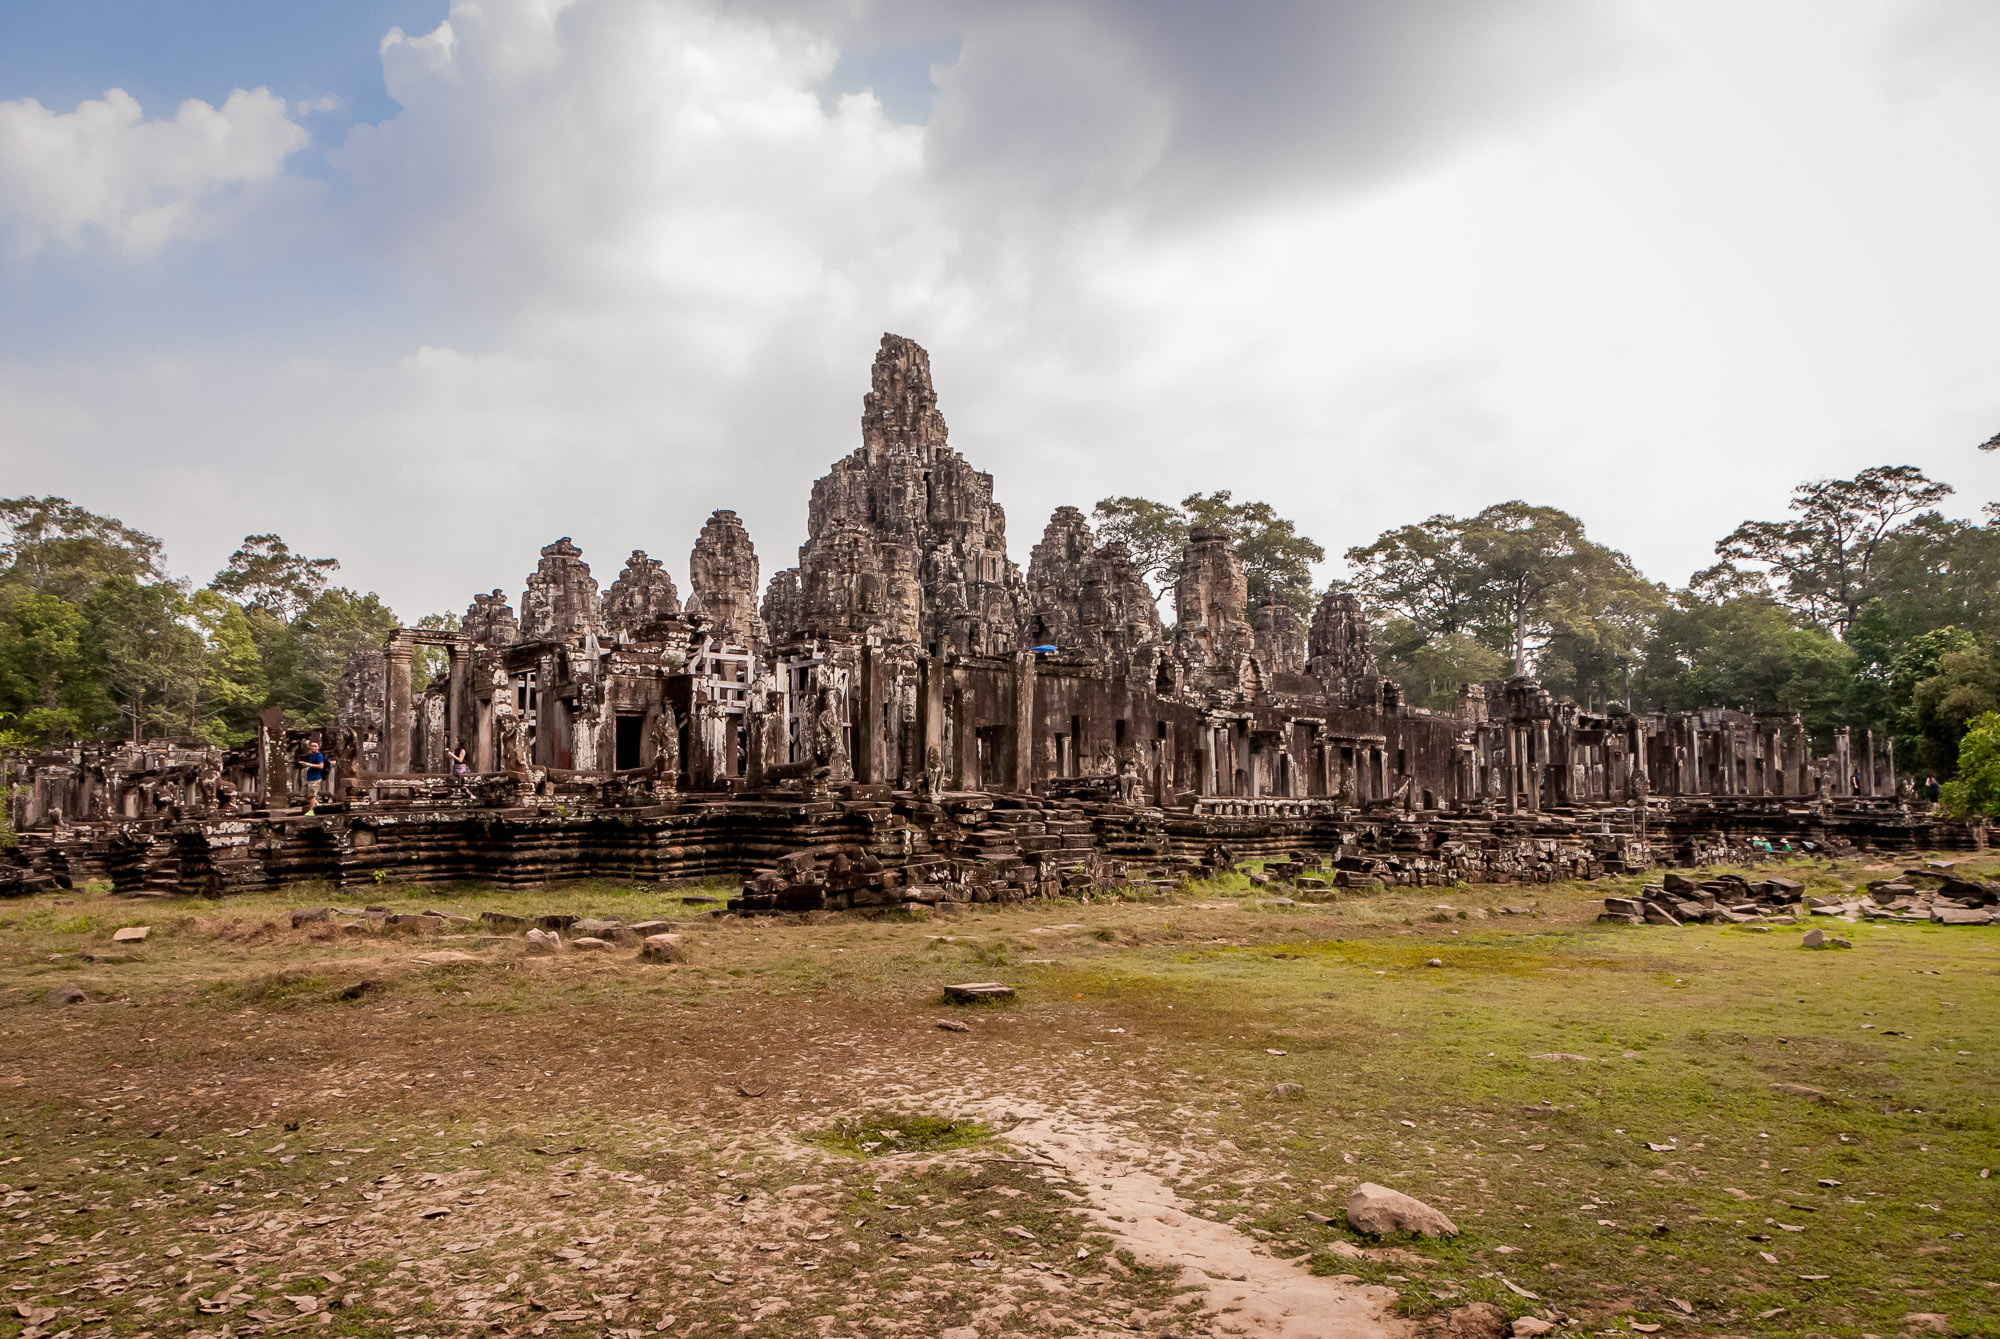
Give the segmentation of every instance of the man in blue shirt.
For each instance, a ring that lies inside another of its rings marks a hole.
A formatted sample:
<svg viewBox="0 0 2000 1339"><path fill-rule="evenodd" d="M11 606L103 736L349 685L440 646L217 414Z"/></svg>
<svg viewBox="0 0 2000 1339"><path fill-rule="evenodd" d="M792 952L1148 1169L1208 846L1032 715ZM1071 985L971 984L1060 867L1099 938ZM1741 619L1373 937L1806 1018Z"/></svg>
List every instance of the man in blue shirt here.
<svg viewBox="0 0 2000 1339"><path fill-rule="evenodd" d="M306 799L305 813L310 814L314 813L324 775L326 760L318 741L310 741L307 746L307 752L304 758Z"/></svg>

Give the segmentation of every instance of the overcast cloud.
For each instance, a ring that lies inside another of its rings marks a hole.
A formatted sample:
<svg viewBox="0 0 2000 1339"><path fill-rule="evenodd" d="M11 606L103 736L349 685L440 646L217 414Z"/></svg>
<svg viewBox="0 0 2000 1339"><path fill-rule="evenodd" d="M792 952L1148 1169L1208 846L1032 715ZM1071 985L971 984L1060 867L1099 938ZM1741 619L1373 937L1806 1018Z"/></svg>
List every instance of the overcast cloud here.
<svg viewBox="0 0 2000 1339"><path fill-rule="evenodd" d="M811 480L853 445L873 345L889 329L929 346L954 444L995 476L1021 560L1055 505L1222 487L1274 502L1335 554L1393 525L1518 496L1571 509L1656 579L1681 582L1739 520L1778 513L1795 481L1881 463L1916 463L1959 486L1959 514L1996 495L2000 462L1973 449L2000 428L2000 247L2000 36L1989 3L1697 3L1011 4L484 0L380 37L387 117L351 119L371 90L296 86L253 70L191 102L143 106L116 88L64 107L0 86L0 492L57 492L162 535L177 568L205 578L246 532L276 530L414 618L498 585L516 596L540 544L571 534L607 582L633 547L678 571L704 516L725 505L743 514L767 573L792 563Z"/></svg>

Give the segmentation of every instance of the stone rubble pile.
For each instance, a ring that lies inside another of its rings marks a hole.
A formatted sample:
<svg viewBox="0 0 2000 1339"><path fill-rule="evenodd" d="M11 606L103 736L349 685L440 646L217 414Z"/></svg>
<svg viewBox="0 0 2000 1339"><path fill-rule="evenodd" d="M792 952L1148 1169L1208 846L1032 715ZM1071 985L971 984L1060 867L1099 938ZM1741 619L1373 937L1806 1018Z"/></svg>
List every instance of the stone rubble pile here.
<svg viewBox="0 0 2000 1339"><path fill-rule="evenodd" d="M1722 924L1791 923L1805 888L1799 880L1775 877L1752 881L1738 874L1726 874L1700 882L1670 870L1659 884L1645 884L1637 898L1607 897L1600 921L1636 925L1646 923L1677 925L1692 923Z"/></svg>
<svg viewBox="0 0 2000 1339"><path fill-rule="evenodd" d="M1690 924L1794 923L1802 915L1873 921L1959 925L2000 924L2000 884L1955 875L1951 862L1931 862L1924 867L1906 869L1901 875L1876 879L1840 895L1806 894L1800 881L1778 876L1755 880L1731 873L1700 882L1673 871L1665 874L1662 883L1645 885L1638 897L1606 897L1600 922L1626 924Z"/></svg>

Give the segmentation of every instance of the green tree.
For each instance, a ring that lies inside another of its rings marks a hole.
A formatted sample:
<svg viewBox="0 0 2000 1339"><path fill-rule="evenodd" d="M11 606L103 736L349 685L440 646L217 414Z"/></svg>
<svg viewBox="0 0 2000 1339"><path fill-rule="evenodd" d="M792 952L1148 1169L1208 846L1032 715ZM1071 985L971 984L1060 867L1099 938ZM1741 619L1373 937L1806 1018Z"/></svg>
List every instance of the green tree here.
<svg viewBox="0 0 2000 1339"><path fill-rule="evenodd" d="M315 595L290 623L258 628L268 686L267 705L281 706L296 723L316 727L331 723L337 684L351 650L379 646L401 623L373 592L365 595L335 586Z"/></svg>
<svg viewBox="0 0 2000 1339"><path fill-rule="evenodd" d="M1988 712L1972 721L1961 739L1955 778L1943 784L1939 807L1948 815L1966 819L2000 817L2000 713Z"/></svg>
<svg viewBox="0 0 2000 1339"><path fill-rule="evenodd" d="M137 743L156 733L170 733L183 722L200 680L202 653L199 635L184 621L186 598L178 587L164 582L143 583L121 574L101 582L84 607L89 621L88 641L116 702L120 704L128 723L127 737Z"/></svg>
<svg viewBox="0 0 2000 1339"><path fill-rule="evenodd" d="M1442 514L1384 533L1369 545L1347 549L1345 557L1352 571L1350 583L1368 606L1380 615L1406 621L1420 638L1444 637L1465 632L1477 621L1482 595L1482 574L1463 544L1464 521Z"/></svg>
<svg viewBox="0 0 2000 1339"><path fill-rule="evenodd" d="M448 669L449 657L444 648L420 645L414 649L412 660L412 681L419 690ZM461 622L459 615L447 612L423 615L413 626L422 631L458 632Z"/></svg>
<svg viewBox="0 0 2000 1339"><path fill-rule="evenodd" d="M1566 629L1577 639L1609 645L1629 639L1608 628L1601 633L1586 628L1595 611L1616 597L1635 602L1644 583L1624 555L1588 540L1580 520L1558 509L1512 501L1488 507L1464 523L1459 544L1478 576L1487 644L1509 648L1516 675L1530 672L1532 654Z"/></svg>
<svg viewBox="0 0 2000 1339"><path fill-rule="evenodd" d="M143 582L163 580L161 541L115 519L95 514L59 496L0 499L0 584L21 586L36 594L54 594L79 604L105 579L119 575Z"/></svg>
<svg viewBox="0 0 2000 1339"><path fill-rule="evenodd" d="M1647 643L1644 661L1635 681L1639 698L1645 705L1673 711L1721 705L1748 711L1796 711L1803 715L1809 731L1824 741L1835 726L1849 720L1849 699L1854 653L1820 626L1802 623L1756 576L1722 566L1697 575L1688 588L1671 594Z"/></svg>
<svg viewBox="0 0 2000 1339"><path fill-rule="evenodd" d="M199 673L190 686L185 733L218 744L226 744L254 732L256 714L264 704L268 689L264 668L250 615L243 607L210 589L194 592L187 605L188 620L199 641Z"/></svg>
<svg viewBox="0 0 2000 1339"><path fill-rule="evenodd" d="M13 721L13 731L36 746L52 746L93 732L111 713L104 679L86 643L89 625L83 609L55 594L38 594L23 586L0 589L0 720Z"/></svg>
<svg viewBox="0 0 2000 1339"><path fill-rule="evenodd" d="M1752 561L1765 565L1777 578L1786 603L1804 617L1833 630L1844 639L1870 594L1871 572L1884 543L1904 518L1922 512L1953 491L1950 485L1930 480L1912 465L1863 469L1854 478L1809 481L1796 488L1790 507L1793 515L1784 521L1746 521L1717 544L1717 554L1728 561Z"/></svg>
<svg viewBox="0 0 2000 1339"><path fill-rule="evenodd" d="M1305 619L1312 614L1311 564L1325 560L1325 551L1317 542L1298 533L1294 522L1279 516L1270 504L1262 502L1236 502L1228 490L1184 497L1181 505L1191 528L1198 526L1218 529L1230 535L1247 579L1249 597L1253 606L1275 599L1289 604Z"/></svg>
<svg viewBox="0 0 2000 1339"><path fill-rule="evenodd" d="M1405 626L1406 643L1396 660L1414 667L1419 645L1466 636L1507 659L1496 673L1527 674L1532 668L1554 677L1555 685L1588 696L1621 696L1663 597L1639 576L1624 555L1589 540L1580 520L1558 509L1512 501L1492 506L1467 519L1440 515L1384 533L1370 544L1347 550L1354 587L1378 615ZM1404 685L1419 696L1437 696L1437 682L1427 678ZM1453 662L1471 667L1462 645L1445 655Z"/></svg>
<svg viewBox="0 0 2000 1339"><path fill-rule="evenodd" d="M1454 632L1426 635L1407 619L1396 618L1379 630L1376 651L1382 672L1402 685L1411 704L1439 711L1454 707L1461 687L1507 677L1511 663L1506 654L1485 645L1468 632Z"/></svg>
<svg viewBox="0 0 2000 1339"><path fill-rule="evenodd" d="M340 564L332 558L308 558L293 552L277 534L248 535L210 584L210 588L246 606L269 614L288 624L325 588L330 575Z"/></svg>
<svg viewBox="0 0 2000 1339"><path fill-rule="evenodd" d="M1158 598L1172 585L1179 571L1182 552L1194 526L1213 528L1228 534L1244 570L1252 606L1274 598L1290 603L1303 617L1310 617L1312 602L1311 564L1324 560L1325 550L1264 502L1236 502L1230 490L1190 494L1176 507L1136 497L1111 497L1098 501L1092 515L1101 541L1123 540Z"/></svg>
<svg viewBox="0 0 2000 1339"><path fill-rule="evenodd" d="M1103 498L1093 508L1093 523L1101 544L1121 540L1130 551L1135 565L1158 599L1173 584L1179 569L1181 553L1188 536L1188 519L1179 508L1137 497L1128 496Z"/></svg>

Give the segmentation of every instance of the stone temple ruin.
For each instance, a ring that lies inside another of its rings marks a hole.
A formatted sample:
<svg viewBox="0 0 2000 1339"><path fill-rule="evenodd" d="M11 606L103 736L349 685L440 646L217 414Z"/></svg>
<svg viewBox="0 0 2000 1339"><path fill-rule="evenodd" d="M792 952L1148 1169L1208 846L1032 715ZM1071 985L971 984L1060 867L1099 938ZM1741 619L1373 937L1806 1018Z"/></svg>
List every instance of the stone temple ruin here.
<svg viewBox="0 0 2000 1339"><path fill-rule="evenodd" d="M789 910L1018 897L1170 881L1203 864L1250 857L1288 860L1301 885L1545 881L1744 854L1752 843L1915 850L1982 844L1983 830L1938 820L1911 799L1887 745L1839 734L1832 757L1813 757L1799 717L1725 710L1644 714L1585 711L1524 678L1478 686L1445 713L1412 708L1375 666L1364 609L1349 593L1328 592L1308 621L1280 602L1254 607L1229 537L1197 528L1180 557L1171 633L1125 547L1099 541L1076 507L1058 508L1022 570L1012 561L992 478L951 448L923 348L888 334L873 364L859 446L814 484L799 561L759 587L759 557L735 512L717 510L694 540L685 599L659 561L635 551L605 588L570 537L543 546L516 609L502 590L474 596L456 633L403 629L348 663L332 728L313 733L331 759L328 794L310 815L300 809L303 733L268 712L255 742L231 753L171 745L70 750L23 767L15 883L107 875L130 893L220 893L311 880L333 882L742 876L741 908ZM470 775L451 774L454 745L467 752Z"/></svg>

